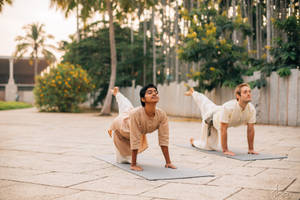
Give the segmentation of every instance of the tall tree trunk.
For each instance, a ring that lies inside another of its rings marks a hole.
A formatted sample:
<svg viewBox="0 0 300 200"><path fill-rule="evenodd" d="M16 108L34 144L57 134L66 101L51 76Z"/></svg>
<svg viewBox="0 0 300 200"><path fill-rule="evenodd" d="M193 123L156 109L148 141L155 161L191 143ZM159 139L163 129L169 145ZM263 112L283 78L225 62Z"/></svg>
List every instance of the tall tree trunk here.
<svg viewBox="0 0 300 200"><path fill-rule="evenodd" d="M270 1L272 0L266 0L267 2L266 1L267 17L267 47L266 51L267 55L267 62L269 63L271 60L270 50L271 44L271 6Z"/></svg>
<svg viewBox="0 0 300 200"><path fill-rule="evenodd" d="M146 52L147 48L146 39L147 28L146 19L146 12L144 9L144 14L143 29L143 54L145 59L146 57ZM145 87L146 83L146 63L144 60L143 65L143 84Z"/></svg>
<svg viewBox="0 0 300 200"><path fill-rule="evenodd" d="M104 104L100 113L102 115L109 115L111 111L111 105L112 95L110 91L114 86L115 84L116 74L117 62L116 51L115 40L115 36L113 20L113 16L111 6L111 2L110 0L106 0L106 3L109 16L109 36L110 44L111 64L111 72L109 85L107 93L105 99Z"/></svg>
<svg viewBox="0 0 300 200"><path fill-rule="evenodd" d="M133 27L133 23L134 25L132 14L130 17L130 32L131 40L131 44L133 44L134 40Z"/></svg>
<svg viewBox="0 0 300 200"><path fill-rule="evenodd" d="M162 73L164 73L164 72L167 67L167 62L168 64L167 58L168 60L167 55L167 43L165 38L166 32L166 0L162 0L162 35L161 33L163 48L162 46L164 58L164 70L162 70Z"/></svg>
<svg viewBox="0 0 300 200"><path fill-rule="evenodd" d="M76 37L78 43L80 40L79 25L79 5L80 4L76 3L76 29L77 39Z"/></svg>
<svg viewBox="0 0 300 200"><path fill-rule="evenodd" d="M286 0L280 0L280 17L281 21L285 20L286 18ZM281 32L281 36L284 42L287 42L287 34L283 31L279 31Z"/></svg>
<svg viewBox="0 0 300 200"><path fill-rule="evenodd" d="M236 17L236 0L232 0L233 14L232 12L233 16L233 21L235 21ZM233 31L232 39L234 44L238 43L237 42L237 33L235 29Z"/></svg>
<svg viewBox="0 0 300 200"><path fill-rule="evenodd" d="M257 59L260 59L261 57L261 14L260 10L261 10L260 4L260 0L257 0L256 11L256 43L257 55Z"/></svg>
<svg viewBox="0 0 300 200"><path fill-rule="evenodd" d="M177 82L179 81L178 72L179 71L178 68L179 62L177 53L178 51L178 4L177 0L176 0L175 21L175 58L176 56L175 61L175 81Z"/></svg>
<svg viewBox="0 0 300 200"><path fill-rule="evenodd" d="M276 10L276 0L272 0L271 7L271 19L274 18L272 19L277 19ZM274 41L273 39L277 37L276 34L277 31L275 31L275 27L273 23L271 23L271 28L272 38L271 43L273 47L275 46ZM275 10L273 7L275 4Z"/></svg>
<svg viewBox="0 0 300 200"><path fill-rule="evenodd" d="M153 6L152 9L152 30L153 46L153 84L156 85L156 51L155 36L156 32L155 34L155 6Z"/></svg>
<svg viewBox="0 0 300 200"><path fill-rule="evenodd" d="M34 59L34 83L36 83L36 78L38 74L38 59L37 54Z"/></svg>
<svg viewBox="0 0 300 200"><path fill-rule="evenodd" d="M169 0L168 3L168 33L167 31L168 37L168 42L167 59L167 66L168 74L167 74L170 81L171 67L171 30L172 26L171 15L171 1Z"/></svg>

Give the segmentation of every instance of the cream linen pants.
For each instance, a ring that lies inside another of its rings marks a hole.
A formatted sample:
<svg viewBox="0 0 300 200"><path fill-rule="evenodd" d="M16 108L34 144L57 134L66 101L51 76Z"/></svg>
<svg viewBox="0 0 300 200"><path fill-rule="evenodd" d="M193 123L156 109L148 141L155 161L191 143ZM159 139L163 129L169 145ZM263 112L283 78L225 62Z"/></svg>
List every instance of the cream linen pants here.
<svg viewBox="0 0 300 200"><path fill-rule="evenodd" d="M220 110L221 110L222 107L215 104L204 95L201 93L194 91L192 95L193 98L199 108L200 108L201 112L202 119L200 135L200 139L193 142L194 146L201 149L210 150L219 150L221 146L220 143L220 135L217 133L219 132L215 127L211 127L210 134L210 136L208 136L208 124L205 123L205 120L210 117L214 117L212 115Z"/></svg>
<svg viewBox="0 0 300 200"><path fill-rule="evenodd" d="M128 114L129 111L134 108L130 101L123 95L119 92L118 92L115 97L116 97L116 101L118 105L119 113L119 115L124 114ZM116 158L116 162L121 163L131 163L131 156L122 156L117 148L115 146Z"/></svg>

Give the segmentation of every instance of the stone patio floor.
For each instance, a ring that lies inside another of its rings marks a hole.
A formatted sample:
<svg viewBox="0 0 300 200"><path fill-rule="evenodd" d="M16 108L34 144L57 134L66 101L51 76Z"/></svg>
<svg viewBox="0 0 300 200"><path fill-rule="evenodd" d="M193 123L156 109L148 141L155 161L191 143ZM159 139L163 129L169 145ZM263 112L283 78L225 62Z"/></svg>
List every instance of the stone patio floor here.
<svg viewBox="0 0 300 200"><path fill-rule="evenodd" d="M102 117L97 113L80 113L76 114L64 113L42 113L33 108L16 110L0 111L0 200L97 200L101 199L140 200L171 200L175 199L190 200L212 200L216 199L237 200L257 200L264 199L285 200L289 199L300 200L300 127L290 127L263 125L256 125L255 147L257 151L271 154L288 155L288 159L274 160L248 161L239 161L179 147L175 144L187 144L190 137L198 138L199 133L200 121L181 118L169 117L170 135L170 151L172 161L175 165L197 169L214 174L215 177L196 178L159 181L149 181L101 161L94 159L93 155L113 154L114 151L111 138L107 135L106 131L116 114L108 117ZM247 150L246 127L229 128L229 147ZM157 133L148 134L149 149L144 152L145 156L163 159L157 140Z"/></svg>

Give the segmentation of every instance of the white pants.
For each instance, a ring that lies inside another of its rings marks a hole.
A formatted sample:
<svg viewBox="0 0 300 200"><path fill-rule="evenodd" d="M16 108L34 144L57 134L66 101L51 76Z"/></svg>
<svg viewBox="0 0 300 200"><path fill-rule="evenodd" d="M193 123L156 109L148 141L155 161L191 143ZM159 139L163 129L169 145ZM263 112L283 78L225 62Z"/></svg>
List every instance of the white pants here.
<svg viewBox="0 0 300 200"><path fill-rule="evenodd" d="M119 111L119 115L128 113L130 110L134 108L130 101L123 95L119 92L118 92L115 97L117 102ZM131 163L131 156L122 156L117 148L115 146L116 158L116 162L121 163Z"/></svg>
<svg viewBox="0 0 300 200"><path fill-rule="evenodd" d="M198 140L194 140L193 144L195 147L207 150L219 150L221 146L220 143L220 137L218 133L218 131L215 127L211 127L210 134L210 136L208 136L208 126L205 122L206 119L222 108L222 107L215 104L204 95L201 93L194 91L192 95L193 98L196 103L200 109L201 111L202 121L201 126L200 139Z"/></svg>

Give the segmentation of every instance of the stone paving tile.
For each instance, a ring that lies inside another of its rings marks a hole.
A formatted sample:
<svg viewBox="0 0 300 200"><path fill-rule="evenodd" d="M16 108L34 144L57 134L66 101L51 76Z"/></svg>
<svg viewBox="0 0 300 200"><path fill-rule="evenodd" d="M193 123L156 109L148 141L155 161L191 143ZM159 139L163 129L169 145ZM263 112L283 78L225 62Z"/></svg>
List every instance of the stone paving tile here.
<svg viewBox="0 0 300 200"><path fill-rule="evenodd" d="M257 160L252 162L247 165L247 167L258 167L269 168L286 169L295 169L299 168L300 170L300 162L290 162L285 159L281 159L283 160Z"/></svg>
<svg viewBox="0 0 300 200"><path fill-rule="evenodd" d="M286 191L291 192L295 192L300 193L300 179L297 179L294 183L289 186Z"/></svg>
<svg viewBox="0 0 300 200"><path fill-rule="evenodd" d="M31 184L23 183L19 183L7 187L1 188L0 189L0 199L3 200L51 200L55 198L59 197L78 192L78 191L66 188L61 188Z"/></svg>
<svg viewBox="0 0 300 200"><path fill-rule="evenodd" d="M5 180L1 180L0 178L0 188L6 187L9 186L16 184L18 184L18 182L11 181Z"/></svg>
<svg viewBox="0 0 300 200"><path fill-rule="evenodd" d="M62 172L75 173L80 173L93 170L100 169L107 166L106 163L101 163L100 161L98 165L93 163L87 164L76 163L58 162L46 160L39 160L34 158L20 159L14 159L13 157L9 159L1 159L0 162L0 166L15 168L33 169L37 170L52 171Z"/></svg>
<svg viewBox="0 0 300 200"><path fill-rule="evenodd" d="M84 191L82 192L77 193L70 195L69 195L59 198L55 198L55 200L152 200L151 198L138 196L132 195L125 195L111 194L99 192Z"/></svg>
<svg viewBox="0 0 300 200"><path fill-rule="evenodd" d="M264 175L269 176L276 176L287 177L300 179L300 169L296 170L298 169L284 170L286 169L266 169L263 173Z"/></svg>
<svg viewBox="0 0 300 200"><path fill-rule="evenodd" d="M121 169L111 165L108 166L108 167L101 169L94 170L92 171L85 172L82 174L88 174L95 175L100 177L115 176L121 176L125 174L129 174L129 172L124 172L126 171L122 170Z"/></svg>
<svg viewBox="0 0 300 200"><path fill-rule="evenodd" d="M224 185L234 187L241 187L255 189L259 189L274 190L278 187L279 191L284 189L291 183L295 180L295 178L291 178L276 176L266 176L262 174L263 175L258 175L254 177L250 177L233 175L226 175L219 178L209 183L209 185L224 186Z"/></svg>
<svg viewBox="0 0 300 200"><path fill-rule="evenodd" d="M292 150L291 150L288 155L288 161L293 161L300 162L300 148L296 148Z"/></svg>
<svg viewBox="0 0 300 200"><path fill-rule="evenodd" d="M20 180L20 181L32 183L47 185L65 187L67 187L84 182L95 180L100 178L99 177L94 175L76 174L66 173L62 173L54 172L52 173L42 174L40 175L30 176L18 179Z"/></svg>
<svg viewBox="0 0 300 200"><path fill-rule="evenodd" d="M300 196L300 192L299 194L283 192L278 192L275 190L258 190L246 189L242 189L242 190L225 200L299 200Z"/></svg>
<svg viewBox="0 0 300 200"><path fill-rule="evenodd" d="M216 179L216 177L201 177L197 178L193 178L183 179L165 180L165 181L171 183L183 183L188 184L203 185L208 183Z"/></svg>
<svg viewBox="0 0 300 200"><path fill-rule="evenodd" d="M239 190L239 188L232 187L210 186L186 184L174 183L170 183L168 184L163 186L142 194L142 196L154 197L159 198L167 198L181 200L193 199L202 200L215 200L223 199Z"/></svg>
<svg viewBox="0 0 300 200"><path fill-rule="evenodd" d="M132 177L135 175L126 174L124 174L120 176L112 176L104 178L100 180L93 181L86 183L81 184L71 187L71 188L83 190L88 190L104 192L119 194L135 195L144 192L148 191L164 184L165 184L165 182L159 181L148 181L144 179L140 178L138 178Z"/></svg>
<svg viewBox="0 0 300 200"><path fill-rule="evenodd" d="M24 169L20 168L16 168L0 167L0 179L15 180L20 180L20 179L25 177L39 174L48 173L50 172L48 171L36 170Z"/></svg>

